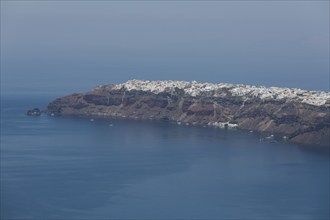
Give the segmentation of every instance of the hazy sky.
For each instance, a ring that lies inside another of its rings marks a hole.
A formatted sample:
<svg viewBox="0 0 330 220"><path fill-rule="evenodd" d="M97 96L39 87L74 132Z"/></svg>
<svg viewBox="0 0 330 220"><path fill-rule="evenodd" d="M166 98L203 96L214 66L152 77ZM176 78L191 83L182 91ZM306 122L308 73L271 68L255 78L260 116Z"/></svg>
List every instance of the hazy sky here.
<svg viewBox="0 0 330 220"><path fill-rule="evenodd" d="M225 1L188 1L170 2L128 1L124 2L112 1L48 1L44 2L38 1L6 1L1 3L1 93L54 93L63 94L88 90L98 84L117 83L132 79L159 79L192 80L212 82L224 82L274 86L297 87L316 90L329 90L329 1L272 1L268 2L240 1L231 2Z"/></svg>

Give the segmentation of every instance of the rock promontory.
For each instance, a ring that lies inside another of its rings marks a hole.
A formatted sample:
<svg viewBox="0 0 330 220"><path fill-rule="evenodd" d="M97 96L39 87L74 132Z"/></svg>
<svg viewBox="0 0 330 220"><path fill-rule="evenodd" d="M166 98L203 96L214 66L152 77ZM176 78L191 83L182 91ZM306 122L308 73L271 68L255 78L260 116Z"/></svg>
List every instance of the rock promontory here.
<svg viewBox="0 0 330 220"><path fill-rule="evenodd" d="M102 117L119 117L149 119L163 119L185 123L194 124L243 129L271 134L277 137L283 137L289 141L296 143L330 147L330 93L321 91L310 91L299 89L255 86L221 83L217 84L179 81L158 81L130 80L125 83L114 85L114 84L98 86L91 91L84 93L78 93L59 98L51 102L48 106L46 112L52 115L72 115Z"/></svg>

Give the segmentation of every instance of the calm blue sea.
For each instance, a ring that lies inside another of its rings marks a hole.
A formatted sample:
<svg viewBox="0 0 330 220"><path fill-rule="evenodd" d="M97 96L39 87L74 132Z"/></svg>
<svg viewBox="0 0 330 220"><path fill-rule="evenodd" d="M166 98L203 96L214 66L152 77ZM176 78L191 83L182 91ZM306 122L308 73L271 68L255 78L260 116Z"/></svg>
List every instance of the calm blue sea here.
<svg viewBox="0 0 330 220"><path fill-rule="evenodd" d="M26 110L35 107L43 108L55 97L29 96L6 96L2 98L1 113L1 219L107 219L111 218L188 219L194 218L211 219L329 219L329 152L310 147L306 147L285 143L271 143L259 142L259 134L240 131L231 131L195 126L178 125L170 122L164 122L133 120L97 120L93 122L85 118L48 117L44 115L40 117L29 117L24 114Z"/></svg>

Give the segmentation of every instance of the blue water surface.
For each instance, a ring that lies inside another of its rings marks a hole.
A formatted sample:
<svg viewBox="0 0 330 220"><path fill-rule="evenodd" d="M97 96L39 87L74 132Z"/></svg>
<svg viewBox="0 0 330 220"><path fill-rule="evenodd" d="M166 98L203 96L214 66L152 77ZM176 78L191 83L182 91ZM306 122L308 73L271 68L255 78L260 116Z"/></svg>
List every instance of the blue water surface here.
<svg viewBox="0 0 330 220"><path fill-rule="evenodd" d="M46 104L55 97L31 96L6 96L2 98L1 113L1 219L108 219L115 218L186 219L329 219L329 152L312 146L305 147L287 143L272 143L260 142L258 134L238 130L234 131L195 126L178 125L170 122L114 119L108 120L95 119L93 122L86 118L51 117L44 115L37 117L29 117L24 114L26 110L35 107L45 108Z"/></svg>

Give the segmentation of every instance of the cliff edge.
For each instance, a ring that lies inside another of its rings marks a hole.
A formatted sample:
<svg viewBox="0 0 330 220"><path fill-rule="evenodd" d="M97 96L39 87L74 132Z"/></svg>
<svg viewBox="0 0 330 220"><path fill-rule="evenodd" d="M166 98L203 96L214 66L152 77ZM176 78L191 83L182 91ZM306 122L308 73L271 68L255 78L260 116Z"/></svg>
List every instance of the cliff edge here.
<svg viewBox="0 0 330 220"><path fill-rule="evenodd" d="M319 91L309 91L298 89L271 87L262 87L222 83L218 84L178 81L153 81L131 80L123 84L98 86L91 91L84 93L74 94L56 99L48 105L46 112L52 115L74 115L108 117L120 117L149 119L163 119L180 122L221 127L233 127L272 134L277 137L283 137L292 142L297 143L330 147L330 93Z"/></svg>

